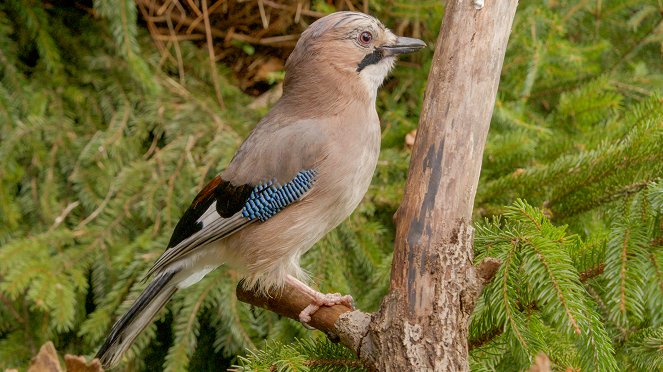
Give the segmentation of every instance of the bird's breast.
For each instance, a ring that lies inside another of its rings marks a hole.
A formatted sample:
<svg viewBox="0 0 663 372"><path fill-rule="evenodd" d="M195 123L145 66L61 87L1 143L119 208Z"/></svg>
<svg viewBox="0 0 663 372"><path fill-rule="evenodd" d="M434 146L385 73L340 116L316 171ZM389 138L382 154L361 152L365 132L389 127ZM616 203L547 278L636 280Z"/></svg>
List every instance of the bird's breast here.
<svg viewBox="0 0 663 372"><path fill-rule="evenodd" d="M380 126L376 114L369 122L355 123L354 127L339 133L335 139L335 146L322 166L323 176L329 178L324 182L330 186L324 189L325 195L330 206L329 212L332 216L331 220L333 227L337 225L350 215L362 200L370 185L378 160L380 148Z"/></svg>
<svg viewBox="0 0 663 372"><path fill-rule="evenodd" d="M223 261L236 268L253 284L260 278L260 285L266 288L283 284L286 273L301 278L305 277L299 265L299 258L328 232L345 220L359 204L369 187L378 159L380 147L380 125L376 115L354 116L354 121L340 122L346 126L321 133L326 139L324 153L315 163L316 179L312 190L302 200L289 206L265 222L254 224L231 236L225 241L224 246L232 248L220 250L218 261ZM326 131L331 126L323 126Z"/></svg>

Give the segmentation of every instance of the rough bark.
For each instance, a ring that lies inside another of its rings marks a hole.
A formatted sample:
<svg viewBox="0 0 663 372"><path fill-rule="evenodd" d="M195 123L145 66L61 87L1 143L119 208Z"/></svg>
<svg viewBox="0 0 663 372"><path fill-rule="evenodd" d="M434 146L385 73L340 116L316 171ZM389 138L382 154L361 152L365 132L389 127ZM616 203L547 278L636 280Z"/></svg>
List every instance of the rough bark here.
<svg viewBox="0 0 663 372"><path fill-rule="evenodd" d="M313 317L313 326L339 336L342 343L354 350L368 368L383 371L468 371L467 331L469 318L483 283L492 277L499 262L485 261L477 271L473 266L473 230L471 226L472 209L480 172L484 146L491 118L507 42L518 0L489 0L482 9L477 9L477 0L453 0L448 2L430 73L412 157L403 201L396 215L396 237L390 289L378 313L370 315L335 306ZM306 304L292 304L290 299L282 296L268 307L293 318ZM262 306L250 292L242 300Z"/></svg>
<svg viewBox="0 0 663 372"><path fill-rule="evenodd" d="M374 316L367 339L380 356L374 364L380 370L396 370L405 365L415 370L454 371L468 370L467 358L468 354L467 338L468 321L480 289L481 283L472 264L473 256L471 217L481 166L484 145L488 131L508 39L518 0L490 0L478 11L469 1L448 1L444 19L430 73L409 171L404 198L396 217L396 238L390 290L382 305L380 312Z"/></svg>

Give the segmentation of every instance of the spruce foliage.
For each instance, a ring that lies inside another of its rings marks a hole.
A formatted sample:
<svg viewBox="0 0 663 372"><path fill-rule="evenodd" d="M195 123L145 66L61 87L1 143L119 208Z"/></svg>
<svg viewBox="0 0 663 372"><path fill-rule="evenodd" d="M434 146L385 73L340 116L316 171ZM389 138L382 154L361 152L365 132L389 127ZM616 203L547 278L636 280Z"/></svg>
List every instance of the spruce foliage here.
<svg viewBox="0 0 663 372"><path fill-rule="evenodd" d="M486 257L500 258L502 266L479 300L470 327L471 369L478 371L526 370L540 351L549 355L555 370L663 370L663 91L663 3L644 0L608 1L529 1L520 3L508 48L486 150L476 204L476 262ZM94 1L94 17L77 4L54 5L28 0L10 0L0 3L0 315L0 367L25 367L43 342L52 340L60 352L93 355L112 323L146 285L140 279L165 247L172 229L198 189L227 164L238 145L265 111L246 108L251 99L240 92L221 63L217 66L226 110L218 108L206 49L187 42L178 43L187 74L178 77L179 67L163 60L139 21L134 1ZM237 275L221 268L190 288L179 292L128 352L123 369L213 370L232 365L239 370L348 371L362 369L348 350L290 320L238 302L234 295ZM402 138L416 126L431 56L430 50L409 60L422 68L400 66L377 97L383 128L383 148L372 186L357 211L305 256L303 263L323 291L351 292L362 310L375 311L388 288L394 232L391 218L401 199L410 155ZM444 11L439 1L410 2L370 1L370 11L391 26L407 18L405 29L433 45ZM319 2L317 11L332 11L327 3Z"/></svg>

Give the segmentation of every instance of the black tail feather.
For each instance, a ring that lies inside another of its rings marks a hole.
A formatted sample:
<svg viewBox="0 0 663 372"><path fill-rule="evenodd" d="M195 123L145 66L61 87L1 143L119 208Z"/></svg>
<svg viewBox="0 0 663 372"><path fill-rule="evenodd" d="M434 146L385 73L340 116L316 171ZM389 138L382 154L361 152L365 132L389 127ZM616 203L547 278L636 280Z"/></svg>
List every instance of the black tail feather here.
<svg viewBox="0 0 663 372"><path fill-rule="evenodd" d="M177 287L170 282L178 271L174 271L161 274L156 277L141 294L131 307L113 326L110 333L96 355L100 360L104 368L112 368L118 363L122 355L130 346L138 335L154 318L159 311L176 291Z"/></svg>

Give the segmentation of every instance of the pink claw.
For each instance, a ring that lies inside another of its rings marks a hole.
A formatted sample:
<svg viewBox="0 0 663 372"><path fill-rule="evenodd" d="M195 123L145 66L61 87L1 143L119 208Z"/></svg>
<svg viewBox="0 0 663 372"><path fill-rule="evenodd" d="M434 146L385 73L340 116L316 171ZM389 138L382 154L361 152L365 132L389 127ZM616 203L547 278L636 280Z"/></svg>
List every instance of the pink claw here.
<svg viewBox="0 0 663 372"><path fill-rule="evenodd" d="M353 300L352 296L348 295L341 295L340 293L326 294L321 293L317 292L314 299L312 303L307 306L299 315L299 318L302 323L306 324L311 321L311 316L322 306L333 306L338 304L342 304L354 309Z"/></svg>

